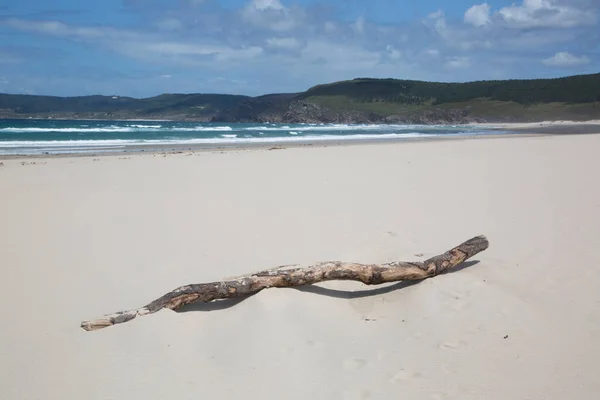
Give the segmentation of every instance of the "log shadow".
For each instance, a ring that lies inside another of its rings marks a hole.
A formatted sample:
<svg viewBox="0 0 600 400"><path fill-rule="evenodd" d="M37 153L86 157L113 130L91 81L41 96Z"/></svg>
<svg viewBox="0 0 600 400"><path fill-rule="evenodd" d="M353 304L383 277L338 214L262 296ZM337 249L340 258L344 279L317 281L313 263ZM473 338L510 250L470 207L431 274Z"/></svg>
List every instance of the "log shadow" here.
<svg viewBox="0 0 600 400"><path fill-rule="evenodd" d="M236 298L232 298L212 301L210 302L197 302L188 304L179 308L174 311L178 313L195 312L204 312L217 311L227 309L233 307L237 305L243 301L251 297L256 294L252 294L247 296Z"/></svg>
<svg viewBox="0 0 600 400"><path fill-rule="evenodd" d="M331 289L313 285L309 286L295 287L294 289L302 292L315 294L329 297L345 299L355 299L368 297L386 294L397 290L416 285L423 281L421 280L411 281L403 281L397 282L389 286L376 288L377 289L359 290L358 291L352 290L341 290Z"/></svg>
<svg viewBox="0 0 600 400"><path fill-rule="evenodd" d="M330 297L346 299L355 299L386 294L401 289L416 285L424 280L417 280L415 281L401 281L388 286L365 290L340 290L330 289L314 285L310 285L290 288L300 291ZM235 306L256 294L252 294L242 297L225 299L208 302L198 302L185 305L173 311L178 313L197 312L206 312L224 310ZM478 264L480 261L465 262L445 274L451 274L471 267Z"/></svg>
<svg viewBox="0 0 600 400"><path fill-rule="evenodd" d="M472 260L474 261L470 261L464 262L446 273L447 274L452 274L458 272L476 265L480 263L480 261L478 260Z"/></svg>

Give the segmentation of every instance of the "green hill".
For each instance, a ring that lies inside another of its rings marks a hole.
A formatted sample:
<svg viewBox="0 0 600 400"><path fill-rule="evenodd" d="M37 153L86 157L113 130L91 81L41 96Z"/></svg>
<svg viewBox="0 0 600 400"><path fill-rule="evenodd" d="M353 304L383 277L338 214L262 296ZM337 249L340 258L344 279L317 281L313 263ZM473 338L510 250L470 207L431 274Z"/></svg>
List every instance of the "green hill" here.
<svg viewBox="0 0 600 400"><path fill-rule="evenodd" d="M444 83L387 79L374 79L362 78L316 86L303 93L300 97L304 100L315 103L332 110L352 110L385 115L414 116L427 111L438 110L466 110L470 118L486 120L515 120L524 121L550 119L590 119L600 117L600 74L551 79L488 81L460 83Z"/></svg>
<svg viewBox="0 0 600 400"><path fill-rule="evenodd" d="M462 83L443 83L389 79L378 79L362 78L316 86L303 93L301 97L306 98L322 96L344 96L359 102L385 102L407 104L439 104L463 102L479 98L486 98L499 101L510 101L522 104L549 103L553 102L576 103L586 103L600 101L600 74L550 79L487 81L481 81Z"/></svg>
<svg viewBox="0 0 600 400"><path fill-rule="evenodd" d="M600 73L551 79L481 81L461 83L445 83L408 80L360 78L315 86L302 93L286 94L273 94L255 97L214 94L167 94L145 99L115 96L57 97L0 94L0 117L11 118L133 118L228 121L233 122L397 122L426 123L486 121L533 121L566 119L573 120L600 119Z"/></svg>
<svg viewBox="0 0 600 400"><path fill-rule="evenodd" d="M100 96L62 97L5 94L0 94L0 116L17 118L22 117L85 118L149 118L184 119L191 118L208 119L223 110L235 107L242 101L248 99L248 96L216 94L165 94L150 98L140 99L117 96Z"/></svg>

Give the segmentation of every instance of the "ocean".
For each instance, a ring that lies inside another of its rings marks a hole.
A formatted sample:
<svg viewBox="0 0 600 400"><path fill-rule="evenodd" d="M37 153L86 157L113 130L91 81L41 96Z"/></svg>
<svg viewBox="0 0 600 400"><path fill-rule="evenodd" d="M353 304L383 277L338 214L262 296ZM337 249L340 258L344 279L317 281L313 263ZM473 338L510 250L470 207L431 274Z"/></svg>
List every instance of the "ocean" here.
<svg viewBox="0 0 600 400"><path fill-rule="evenodd" d="M235 123L212 123L157 121L126 121L30 120L0 120L0 155L25 155L114 152L165 149L172 145L180 149L184 146L196 147L204 145L208 147L223 145L310 143L326 141L396 140L445 136L466 136L504 133L479 126L457 125L360 125L334 124L285 124L263 123L257 124Z"/></svg>

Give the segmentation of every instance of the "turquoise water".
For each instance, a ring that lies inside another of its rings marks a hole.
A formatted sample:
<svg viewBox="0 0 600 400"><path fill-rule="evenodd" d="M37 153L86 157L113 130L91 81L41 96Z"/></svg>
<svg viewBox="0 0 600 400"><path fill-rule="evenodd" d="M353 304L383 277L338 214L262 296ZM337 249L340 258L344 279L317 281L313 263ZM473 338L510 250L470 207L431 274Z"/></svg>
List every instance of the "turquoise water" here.
<svg viewBox="0 0 600 400"><path fill-rule="evenodd" d="M0 154L6 155L17 154L37 154L78 153L106 151L123 151L134 146L138 150L144 147L178 145L206 145L260 143L289 143L331 141L385 139L390 140L448 135L482 135L493 133L481 127L458 125L359 125L333 124L272 124L268 123L256 124L181 122L161 121L79 121L57 120L0 120Z"/></svg>

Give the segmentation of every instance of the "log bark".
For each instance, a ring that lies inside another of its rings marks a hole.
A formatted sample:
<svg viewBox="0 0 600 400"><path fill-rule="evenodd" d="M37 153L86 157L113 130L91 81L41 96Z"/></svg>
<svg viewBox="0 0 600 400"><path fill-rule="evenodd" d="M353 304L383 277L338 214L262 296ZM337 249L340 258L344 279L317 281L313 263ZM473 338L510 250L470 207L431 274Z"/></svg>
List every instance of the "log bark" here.
<svg viewBox="0 0 600 400"><path fill-rule="evenodd" d="M137 317L154 313L165 308L173 310L196 301L208 302L216 300L241 297L254 294L264 289L274 287L295 287L333 280L354 280L369 285L374 285L405 280L421 280L441 274L455 267L476 254L488 248L489 244L485 236L477 236L444 253L421 262L393 262L385 264L363 264L334 261L320 263L310 267L285 266L217 282L194 284L182 286L139 308L107 315L99 319L81 322L81 327L88 332L127 322Z"/></svg>

